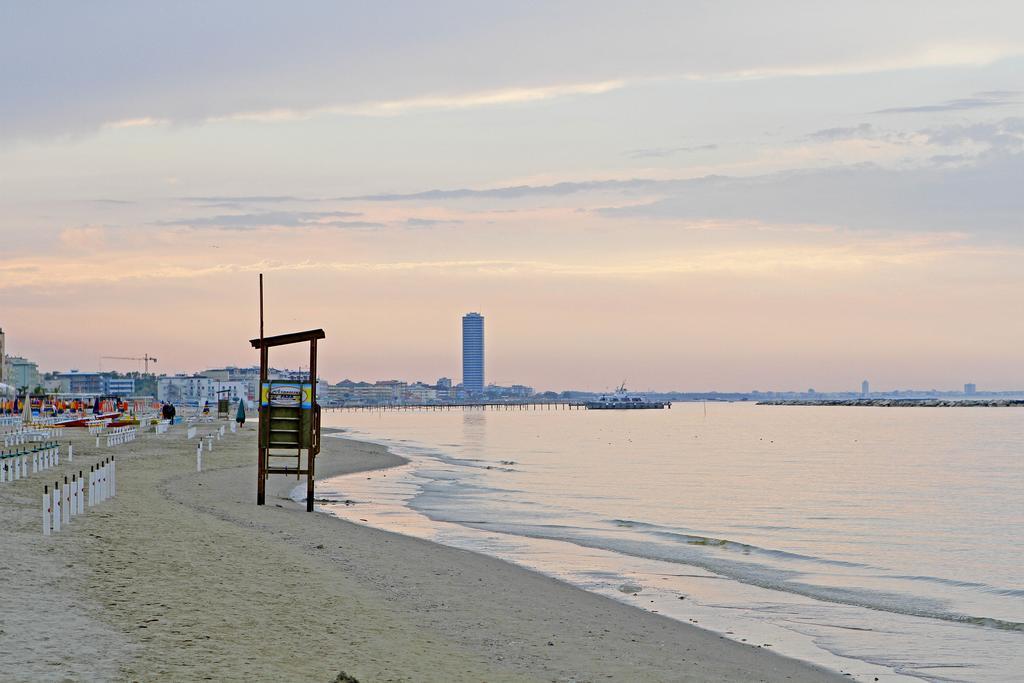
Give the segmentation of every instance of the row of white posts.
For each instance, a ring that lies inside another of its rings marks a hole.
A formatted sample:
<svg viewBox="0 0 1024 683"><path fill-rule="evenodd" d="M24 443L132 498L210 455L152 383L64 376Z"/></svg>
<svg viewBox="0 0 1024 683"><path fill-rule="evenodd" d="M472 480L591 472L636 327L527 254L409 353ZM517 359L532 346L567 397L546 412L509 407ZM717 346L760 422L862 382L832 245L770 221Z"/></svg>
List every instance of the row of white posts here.
<svg viewBox="0 0 1024 683"><path fill-rule="evenodd" d="M53 428L24 428L6 432L3 435L4 446L20 445L29 442L36 442L51 438L57 435L58 430Z"/></svg>
<svg viewBox="0 0 1024 683"><path fill-rule="evenodd" d="M93 420L86 423L89 435L98 436L106 429L107 421L105 420Z"/></svg>
<svg viewBox="0 0 1024 683"><path fill-rule="evenodd" d="M48 443L29 452L11 453L0 453L0 483L4 483L28 477L30 467L32 474L44 471L59 465L60 457L60 449L58 443ZM68 445L68 459L72 459L73 450L71 445Z"/></svg>
<svg viewBox="0 0 1024 683"><path fill-rule="evenodd" d="M214 438L218 441L225 435L225 426L221 425L216 433L205 435L208 442L207 448L211 453L213 449ZM197 471L202 471L202 456L204 448L203 438L200 438L197 443L196 456L196 461ZM231 422L231 432L234 433L237 431L237 425Z"/></svg>
<svg viewBox="0 0 1024 683"><path fill-rule="evenodd" d="M43 535L50 535L51 531L59 532L62 527L70 525L73 517L84 514L87 507L92 507L116 495L116 461L111 457L90 468L87 488L82 471L76 477L73 473L70 483L65 476L62 487L59 481L55 483L51 493L48 486L44 486L42 511L43 515Z"/></svg>
<svg viewBox="0 0 1024 683"><path fill-rule="evenodd" d="M135 440L137 436L138 430L134 427L119 427L112 430L106 437L106 444L108 447L122 444ZM100 437L97 435L97 445L98 447Z"/></svg>

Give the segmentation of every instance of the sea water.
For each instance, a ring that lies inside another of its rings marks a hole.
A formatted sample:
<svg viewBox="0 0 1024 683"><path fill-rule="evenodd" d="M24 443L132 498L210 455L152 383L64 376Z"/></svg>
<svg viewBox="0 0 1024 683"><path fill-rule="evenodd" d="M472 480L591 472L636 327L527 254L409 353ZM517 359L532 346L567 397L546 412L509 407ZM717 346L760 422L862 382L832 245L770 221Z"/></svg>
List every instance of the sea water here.
<svg viewBox="0 0 1024 683"><path fill-rule="evenodd" d="M347 519L497 556L611 597L736 639L850 674L854 680L915 680L1007 681L1024 679L1024 410L1011 408L901 408L764 406L710 402L675 404L671 410L623 411L542 410L325 412L324 425L346 429L348 436L384 444L411 461L404 467L336 478L319 484L318 497L337 501L322 508Z"/></svg>

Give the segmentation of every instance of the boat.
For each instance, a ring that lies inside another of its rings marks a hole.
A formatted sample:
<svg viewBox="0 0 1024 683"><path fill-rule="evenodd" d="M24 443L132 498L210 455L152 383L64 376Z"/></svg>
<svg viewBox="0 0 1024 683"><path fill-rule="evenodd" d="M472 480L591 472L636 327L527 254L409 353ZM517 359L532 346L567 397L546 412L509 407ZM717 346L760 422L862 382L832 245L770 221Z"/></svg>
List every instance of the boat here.
<svg viewBox="0 0 1024 683"><path fill-rule="evenodd" d="M644 395L627 391L624 381L613 393L602 395L595 399L584 402L584 406L589 410L626 410L671 408L671 402L650 399Z"/></svg>

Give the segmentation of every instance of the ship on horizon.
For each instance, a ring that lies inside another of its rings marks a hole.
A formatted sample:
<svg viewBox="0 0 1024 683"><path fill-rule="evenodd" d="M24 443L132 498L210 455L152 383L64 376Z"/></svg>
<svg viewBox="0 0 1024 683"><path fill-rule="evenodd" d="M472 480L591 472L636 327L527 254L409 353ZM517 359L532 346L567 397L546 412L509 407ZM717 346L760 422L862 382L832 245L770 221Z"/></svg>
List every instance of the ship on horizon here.
<svg viewBox="0 0 1024 683"><path fill-rule="evenodd" d="M604 394L595 399L584 402L584 406L589 410L626 410L671 408L671 401L652 400L643 394L629 392L626 388L624 381L612 394Z"/></svg>

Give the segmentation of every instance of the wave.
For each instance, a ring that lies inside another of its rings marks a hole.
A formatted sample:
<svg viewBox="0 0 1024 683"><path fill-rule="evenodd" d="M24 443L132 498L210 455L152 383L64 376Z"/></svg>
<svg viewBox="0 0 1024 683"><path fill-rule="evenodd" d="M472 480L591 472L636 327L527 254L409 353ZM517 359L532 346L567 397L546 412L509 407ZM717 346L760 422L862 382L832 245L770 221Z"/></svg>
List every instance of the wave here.
<svg viewBox="0 0 1024 683"><path fill-rule="evenodd" d="M844 604L878 611L1024 633L1024 623L980 615L963 614L949 609L940 601L906 592L814 584L801 580L809 573L831 567L874 573L874 579L928 582L1009 597L1024 597L1024 590L994 587L986 584L920 575L896 575L882 567L761 547L678 527L669 527L633 519L594 520L591 526L542 523L543 517L557 518L557 505L529 499L525 492L467 481L464 475L475 470L500 469L504 462L449 454L434 448L404 442L393 449L409 455L427 456L429 460L458 468L462 472L443 470L428 465L415 470L421 492L405 503L432 520L522 537L559 541L640 558L698 567L720 577L763 588L798 595L828 603ZM482 517L477 505L493 495L515 495L519 504L529 505L532 523L518 524ZM640 538L628 538L616 533L617 529L636 533ZM459 495L453 497L449 486L458 482ZM386 445L396 446L395 440L384 439ZM452 505L458 501L469 505Z"/></svg>
<svg viewBox="0 0 1024 683"><path fill-rule="evenodd" d="M647 535L660 538L669 543L604 535L599 530L552 524L515 524L480 521L471 523L434 517L440 521L449 521L484 530L531 538L568 542L578 546L608 551L639 558L699 567L718 576L766 589L780 591L830 603L843 604L891 613L973 625L1007 631L1024 632L1024 623L984 616L963 614L948 610L938 601L912 594L851 587L821 586L799 580L806 572L753 561L758 557L783 559L860 569L878 570L868 565L820 558L753 546L724 539L662 531ZM974 584L932 577L908 577L954 584L958 583L996 593L1002 590L983 584ZM617 523L629 524L631 528L661 529L656 525L628 520L612 520ZM714 550L742 551L745 562L731 559L723 553L712 554ZM884 575L880 578L901 578Z"/></svg>

